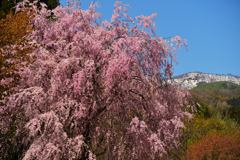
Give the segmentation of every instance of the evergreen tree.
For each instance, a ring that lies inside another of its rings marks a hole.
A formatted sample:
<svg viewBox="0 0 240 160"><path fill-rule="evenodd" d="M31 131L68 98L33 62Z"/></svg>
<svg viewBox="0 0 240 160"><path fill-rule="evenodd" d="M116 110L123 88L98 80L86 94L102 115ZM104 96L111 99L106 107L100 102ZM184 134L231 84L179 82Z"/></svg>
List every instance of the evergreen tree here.
<svg viewBox="0 0 240 160"><path fill-rule="evenodd" d="M236 110L237 108L237 106L240 105L240 97L237 98L233 97L233 98L228 100L227 102L230 106L231 104Z"/></svg>
<svg viewBox="0 0 240 160"><path fill-rule="evenodd" d="M208 105L205 109L204 116L204 118L208 119L206 118L211 118L212 115L211 114L209 110L209 109Z"/></svg>

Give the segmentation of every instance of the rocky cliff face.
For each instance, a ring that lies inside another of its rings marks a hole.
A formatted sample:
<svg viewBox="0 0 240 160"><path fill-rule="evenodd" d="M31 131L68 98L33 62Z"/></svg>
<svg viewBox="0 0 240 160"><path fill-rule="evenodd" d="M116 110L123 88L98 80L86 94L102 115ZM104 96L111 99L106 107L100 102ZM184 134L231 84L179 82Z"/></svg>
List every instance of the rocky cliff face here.
<svg viewBox="0 0 240 160"><path fill-rule="evenodd" d="M191 89L195 87L200 84L215 82L223 81L227 81L240 85L240 76L236 76L228 74L229 75L221 75L209 74L198 72L191 72L193 73L188 73L178 76L177 76L171 78L175 81L173 83L183 87L187 89Z"/></svg>

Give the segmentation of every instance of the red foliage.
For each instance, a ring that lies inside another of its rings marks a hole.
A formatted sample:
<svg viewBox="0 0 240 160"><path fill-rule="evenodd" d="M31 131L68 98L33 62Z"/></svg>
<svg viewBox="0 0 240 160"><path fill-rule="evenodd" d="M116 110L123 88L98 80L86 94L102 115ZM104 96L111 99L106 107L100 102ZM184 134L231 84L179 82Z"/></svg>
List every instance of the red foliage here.
<svg viewBox="0 0 240 160"><path fill-rule="evenodd" d="M189 146L189 150L186 157L188 159L192 159L196 160L201 159L209 159L207 158L214 159L235 159L240 159L240 138L236 136L232 135L221 136L220 134L212 134L204 137L198 142Z"/></svg>

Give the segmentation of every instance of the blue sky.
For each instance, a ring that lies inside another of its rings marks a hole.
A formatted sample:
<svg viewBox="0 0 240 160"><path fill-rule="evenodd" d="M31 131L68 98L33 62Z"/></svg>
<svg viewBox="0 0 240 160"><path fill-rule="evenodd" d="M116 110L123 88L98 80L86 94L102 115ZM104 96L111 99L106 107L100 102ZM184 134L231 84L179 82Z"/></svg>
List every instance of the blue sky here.
<svg viewBox="0 0 240 160"><path fill-rule="evenodd" d="M140 15L149 16L154 13L159 13L155 20L157 29L156 32L157 36L164 38L177 35L188 41L188 51L184 48L179 52L177 60L179 64L174 66L174 76L190 72L199 71L204 73L221 74L231 74L240 76L240 0L122 0L122 4L128 4L133 8L128 8L130 16L133 18ZM116 1L112 0L96 0L102 7L95 10L104 16L100 19L103 21L106 20L110 22L114 7L113 6ZM81 7L84 11L89 7L91 0L81 0ZM61 5L65 6L68 0L60 0Z"/></svg>

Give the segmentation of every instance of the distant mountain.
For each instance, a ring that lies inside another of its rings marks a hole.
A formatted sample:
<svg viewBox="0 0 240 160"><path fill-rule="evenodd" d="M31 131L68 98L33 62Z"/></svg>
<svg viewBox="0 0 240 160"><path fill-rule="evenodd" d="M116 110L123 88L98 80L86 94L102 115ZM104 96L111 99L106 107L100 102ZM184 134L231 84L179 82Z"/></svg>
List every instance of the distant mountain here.
<svg viewBox="0 0 240 160"><path fill-rule="evenodd" d="M210 74L203 73L199 72L191 72L181 75L172 77L174 85L175 84L181 86L189 90L201 84L203 84L215 82L225 81L234 83L240 85L240 76L231 75L231 74L226 75Z"/></svg>
<svg viewBox="0 0 240 160"><path fill-rule="evenodd" d="M192 89L192 90L199 89L222 89L231 90L235 89L240 88L240 85L230 82L224 81L220 81L222 82L214 82L203 84L201 84L193 88Z"/></svg>

